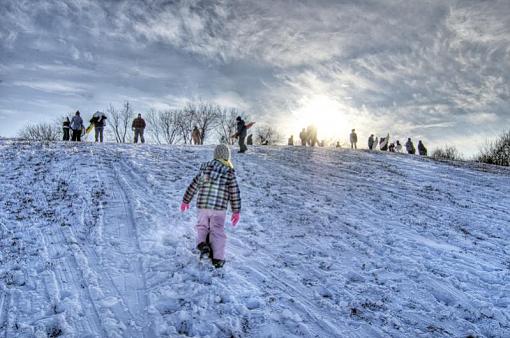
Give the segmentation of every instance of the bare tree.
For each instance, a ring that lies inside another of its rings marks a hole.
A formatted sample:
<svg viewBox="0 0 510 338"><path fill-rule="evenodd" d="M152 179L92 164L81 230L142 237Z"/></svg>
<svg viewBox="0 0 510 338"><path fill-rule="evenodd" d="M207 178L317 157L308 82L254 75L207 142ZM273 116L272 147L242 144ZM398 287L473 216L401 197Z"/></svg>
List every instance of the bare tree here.
<svg viewBox="0 0 510 338"><path fill-rule="evenodd" d="M57 141L61 139L62 132L60 126L55 123L35 123L37 124L32 124L25 127L19 132L19 137L24 139L38 141Z"/></svg>
<svg viewBox="0 0 510 338"><path fill-rule="evenodd" d="M459 152L456 147L452 146L446 146L443 148L438 148L433 151L431 155L432 158L438 160L450 160L455 161L462 160L462 156Z"/></svg>
<svg viewBox="0 0 510 338"><path fill-rule="evenodd" d="M176 111L176 122L178 130L180 137L184 144L192 144L192 138L191 136L193 128L193 116L194 112L190 106L186 106L184 109Z"/></svg>
<svg viewBox="0 0 510 338"><path fill-rule="evenodd" d="M128 126L131 119L132 119L133 113L130 103L127 100L123 105L123 106L119 111L111 105L109 107L107 110L108 114L111 116L112 126L114 130L115 138L117 143L126 143L126 138L128 130Z"/></svg>
<svg viewBox="0 0 510 338"><path fill-rule="evenodd" d="M162 134L167 144L174 144L178 142L179 138L179 134L180 128L179 121L180 112L176 110L171 111L165 111L160 113L159 117L159 121L161 125L162 130Z"/></svg>
<svg viewBox="0 0 510 338"><path fill-rule="evenodd" d="M223 108L225 109L220 109L218 123L216 129L216 131L219 137L220 142L225 143L232 145L235 143L235 139L231 137L236 133L237 129L237 122L236 120L237 116L241 116L241 114L238 110L234 108L227 109Z"/></svg>
<svg viewBox="0 0 510 338"><path fill-rule="evenodd" d="M510 166L510 129L501 135L494 141L488 142L477 157L477 161L484 163L497 165L504 166Z"/></svg>
<svg viewBox="0 0 510 338"><path fill-rule="evenodd" d="M218 124L220 118L221 108L217 105L202 103L196 105L187 105L189 110L193 111L193 124L197 126L200 132L200 144L203 144L207 137L210 131L214 129Z"/></svg>
<svg viewBox="0 0 510 338"><path fill-rule="evenodd" d="M283 136L275 129L267 125L259 127L256 130L257 139L258 139L260 144L267 145L272 145L278 143L279 143L283 140Z"/></svg>
<svg viewBox="0 0 510 338"><path fill-rule="evenodd" d="M147 126L146 128L149 135L157 144L163 144L163 131L162 126L160 122L160 118L161 112L153 110L151 110L145 115L145 119L147 122Z"/></svg>

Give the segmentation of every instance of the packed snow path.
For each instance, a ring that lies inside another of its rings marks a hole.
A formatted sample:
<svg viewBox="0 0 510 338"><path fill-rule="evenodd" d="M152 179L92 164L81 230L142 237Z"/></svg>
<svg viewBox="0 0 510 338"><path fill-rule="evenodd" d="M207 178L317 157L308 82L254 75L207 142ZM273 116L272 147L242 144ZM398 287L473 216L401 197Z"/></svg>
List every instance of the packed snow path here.
<svg viewBox="0 0 510 338"><path fill-rule="evenodd" d="M510 170L490 166L440 163L414 156L333 149L305 149L298 147L254 147L245 155L233 155L243 200L242 220L235 230L228 225L227 265L218 271L196 258L194 229L195 209L183 215L178 210L183 192L202 162L211 159L212 147L192 147L102 144L38 143L0 140L0 337L431 337L510 337Z"/></svg>

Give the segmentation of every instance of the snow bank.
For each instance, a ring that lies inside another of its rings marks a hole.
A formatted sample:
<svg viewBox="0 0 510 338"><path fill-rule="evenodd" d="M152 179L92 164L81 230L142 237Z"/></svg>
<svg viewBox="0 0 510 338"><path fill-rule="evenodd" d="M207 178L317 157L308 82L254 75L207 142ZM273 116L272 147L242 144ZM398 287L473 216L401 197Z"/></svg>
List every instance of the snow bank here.
<svg viewBox="0 0 510 338"><path fill-rule="evenodd" d="M194 248L195 210L183 215L178 210L183 192L202 161L211 159L212 147L52 143L0 140L1 173L0 218L0 334L10 337L358 337L510 336L510 183L510 172L503 168L464 164L453 165L407 155L335 149L314 149L295 147L254 147L246 154L233 156L243 199L242 220L237 228L228 227L227 263L224 269L214 270L207 261L200 262Z"/></svg>

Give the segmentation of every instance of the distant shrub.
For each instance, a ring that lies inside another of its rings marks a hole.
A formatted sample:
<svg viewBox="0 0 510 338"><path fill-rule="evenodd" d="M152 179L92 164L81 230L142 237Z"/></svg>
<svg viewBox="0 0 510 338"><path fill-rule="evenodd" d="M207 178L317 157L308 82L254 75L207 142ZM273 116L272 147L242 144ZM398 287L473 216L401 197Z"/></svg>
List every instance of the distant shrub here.
<svg viewBox="0 0 510 338"><path fill-rule="evenodd" d="M38 123L36 124L32 124L25 127L19 132L19 137L23 139L37 141L55 141L60 140L61 136L61 129L56 124L46 123Z"/></svg>
<svg viewBox="0 0 510 338"><path fill-rule="evenodd" d="M452 161L461 160L462 156L454 146L446 146L443 148L438 148L433 151L431 155L432 158L438 160L454 160Z"/></svg>
<svg viewBox="0 0 510 338"><path fill-rule="evenodd" d="M479 162L503 166L510 166L510 129L502 134L499 138L494 141L488 142L484 148L480 152L476 159Z"/></svg>

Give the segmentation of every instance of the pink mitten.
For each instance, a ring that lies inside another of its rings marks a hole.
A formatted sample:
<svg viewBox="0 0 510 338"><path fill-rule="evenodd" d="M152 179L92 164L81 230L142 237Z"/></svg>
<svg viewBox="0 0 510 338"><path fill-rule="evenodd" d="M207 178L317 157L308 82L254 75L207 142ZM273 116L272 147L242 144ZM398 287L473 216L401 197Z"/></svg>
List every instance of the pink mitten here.
<svg viewBox="0 0 510 338"><path fill-rule="evenodd" d="M236 213L233 213L231 218L232 226L236 226L240 219L240 213L238 212L234 212Z"/></svg>
<svg viewBox="0 0 510 338"><path fill-rule="evenodd" d="M184 212L190 208L189 204L182 202L180 208L181 212Z"/></svg>

